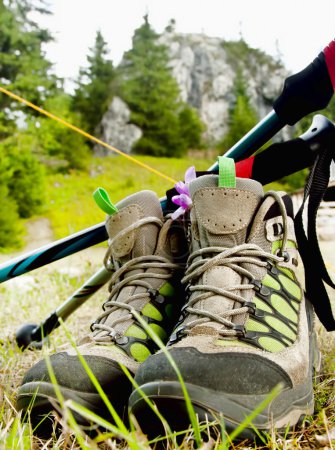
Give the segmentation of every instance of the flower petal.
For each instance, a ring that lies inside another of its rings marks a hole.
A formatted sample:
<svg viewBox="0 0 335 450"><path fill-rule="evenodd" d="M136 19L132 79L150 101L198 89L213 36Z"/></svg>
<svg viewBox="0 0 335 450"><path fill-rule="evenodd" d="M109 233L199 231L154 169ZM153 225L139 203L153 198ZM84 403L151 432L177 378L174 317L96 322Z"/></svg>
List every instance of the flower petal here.
<svg viewBox="0 0 335 450"><path fill-rule="evenodd" d="M175 188L179 194L189 194L189 192L188 188L184 182L180 181L175 184Z"/></svg>
<svg viewBox="0 0 335 450"><path fill-rule="evenodd" d="M171 219L174 220L175 220L185 213L185 212L184 208L180 207L171 215Z"/></svg>
<svg viewBox="0 0 335 450"><path fill-rule="evenodd" d="M187 184L196 179L196 173L195 168L194 166L190 166L192 167L188 168L185 174L185 183Z"/></svg>
<svg viewBox="0 0 335 450"><path fill-rule="evenodd" d="M180 194L180 195L172 197L172 202L184 208L184 209L188 209L191 206L192 202L191 198L187 195L183 194Z"/></svg>

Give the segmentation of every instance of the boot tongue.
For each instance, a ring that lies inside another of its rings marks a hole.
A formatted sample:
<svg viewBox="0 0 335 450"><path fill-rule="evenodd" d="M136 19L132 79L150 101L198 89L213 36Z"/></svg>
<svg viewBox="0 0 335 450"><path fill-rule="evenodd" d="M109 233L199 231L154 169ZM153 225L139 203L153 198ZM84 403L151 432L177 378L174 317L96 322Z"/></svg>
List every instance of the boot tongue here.
<svg viewBox="0 0 335 450"><path fill-rule="evenodd" d="M112 247L112 251L113 257L123 263L131 259L136 257L154 254L158 235L160 228L157 224L151 223L145 224L127 233L122 237L112 240L122 231L138 222L142 219L152 217L163 220L162 210L158 196L153 191L141 191L130 196L121 201L116 205L119 212L107 218L106 227Z"/></svg>
<svg viewBox="0 0 335 450"><path fill-rule="evenodd" d="M263 196L263 189L260 183L249 179L236 178L236 188L218 187L218 176L214 175L210 175L200 177L192 182L189 186L190 193L193 205L192 214L192 222L197 223L197 231L199 243L202 248L211 246L232 247L246 242L246 235L248 227Z"/></svg>
<svg viewBox="0 0 335 450"><path fill-rule="evenodd" d="M192 238L191 247L191 252L210 247L231 248L246 243L248 228L252 221L256 210L264 195L262 185L253 180L236 178L236 187L218 187L219 177L215 175L205 175L188 184L193 206L191 212L191 234ZM234 286L243 283L242 277L234 270L228 266L220 265L208 269L197 282L206 285L229 290ZM222 295L213 295L204 301L201 300L195 303L194 308L203 309L219 315L226 310L231 310L238 306L234 301ZM212 329L222 329L222 325L215 322L205 325L207 330ZM194 327L192 334L202 333L203 326ZM232 321L243 323L243 317L239 318L235 316ZM236 290L236 294L244 296L244 291ZM192 315L185 321L191 321L197 317Z"/></svg>

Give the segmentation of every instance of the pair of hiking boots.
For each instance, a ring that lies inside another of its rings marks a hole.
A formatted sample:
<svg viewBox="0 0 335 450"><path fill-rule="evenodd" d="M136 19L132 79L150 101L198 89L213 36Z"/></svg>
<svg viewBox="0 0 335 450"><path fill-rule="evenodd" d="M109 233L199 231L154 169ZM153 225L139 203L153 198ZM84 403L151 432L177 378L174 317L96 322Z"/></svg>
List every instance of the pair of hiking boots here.
<svg viewBox="0 0 335 450"><path fill-rule="evenodd" d="M313 308L305 297L297 278L298 254L293 222L293 210L290 197L282 192L263 192L262 186L254 180L219 175L203 175L191 181L188 187L192 205L181 220L164 219L159 198L152 191L143 191L130 196L117 204L118 212L107 219L106 224L109 237L109 247L104 264L111 270L110 296L103 306L104 311L91 327L92 333L78 348L118 414L126 418L128 406L145 432L155 436L164 432L156 415L149 407L143 395L152 400L173 430L186 430L190 423L183 390L175 370L164 353L150 336L149 327L167 346L167 350L179 369L199 422L223 420L228 431L235 428L279 386L280 391L242 432L242 437L254 437L256 428L259 432L296 426L305 415L313 413L313 366L315 347L313 331ZM63 399L71 399L110 421L110 413L73 348L49 357ZM29 412L34 426L57 405L57 399L46 362L42 360L28 371L18 392L17 408ZM141 389L134 389L120 364L126 367ZM87 425L86 419L76 414L77 423ZM40 422L40 427L48 427L48 419Z"/></svg>

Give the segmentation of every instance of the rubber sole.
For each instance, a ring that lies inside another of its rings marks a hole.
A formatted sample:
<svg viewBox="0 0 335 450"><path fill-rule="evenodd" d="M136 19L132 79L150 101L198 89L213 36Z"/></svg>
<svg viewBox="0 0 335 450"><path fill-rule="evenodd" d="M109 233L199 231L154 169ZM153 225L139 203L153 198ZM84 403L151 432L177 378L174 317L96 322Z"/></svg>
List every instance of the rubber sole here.
<svg viewBox="0 0 335 450"><path fill-rule="evenodd" d="M22 411L22 416L23 420L28 420L28 414L33 427L36 427L35 434L42 436L49 436L53 429L55 424L51 415L52 411L56 411L61 414L61 409L52 383L48 382L30 382L21 386L18 393L17 402L17 409ZM98 393L90 393L77 391L59 386L58 387L64 399L69 400L70 399L100 416L108 420L112 420L109 412L104 402ZM88 421L81 415L73 411L73 415L77 423L88 431L97 427ZM123 415L124 411L118 413Z"/></svg>
<svg viewBox="0 0 335 450"><path fill-rule="evenodd" d="M259 404L266 399L267 395L237 395L218 392L210 389L186 383L186 388L198 418L199 423L209 423L216 422L219 428L223 417L225 428L228 433L235 429L246 417L250 415ZM294 389L284 390L253 420L253 426L260 432L267 432L274 428L278 430L292 428L301 422L304 416L312 414L314 410L314 404L313 389L311 383ZM189 428L190 422L183 393L180 384L174 381L162 381L148 383L141 386L143 392L157 407L170 426L173 431L183 431ZM152 437L165 434L162 424L155 414L149 407L139 392L135 391L131 395L129 401L130 409L138 421L144 433ZM247 427L240 433L240 438L247 439L253 439L258 436L253 427Z"/></svg>

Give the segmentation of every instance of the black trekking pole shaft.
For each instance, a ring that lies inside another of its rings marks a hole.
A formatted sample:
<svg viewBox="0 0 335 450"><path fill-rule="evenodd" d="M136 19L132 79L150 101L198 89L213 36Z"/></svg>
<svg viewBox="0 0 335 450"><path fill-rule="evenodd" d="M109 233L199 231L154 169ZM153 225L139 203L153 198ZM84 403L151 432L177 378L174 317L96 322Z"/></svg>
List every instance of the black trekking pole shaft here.
<svg viewBox="0 0 335 450"><path fill-rule="evenodd" d="M280 130L284 125L293 125L299 120L306 115L324 108L327 106L333 94L335 85L335 39L322 51L314 61L303 70L285 80L282 92L273 105L274 109L225 154L237 161L241 160L252 154ZM15 259L4 264L0 265L0 283L14 277L25 273L106 240L107 234L103 223L58 241ZM213 164L209 170L217 170L217 164ZM164 211L167 203L163 198L162 207Z"/></svg>
<svg viewBox="0 0 335 450"><path fill-rule="evenodd" d="M335 125L327 118L320 114L316 114L313 119L309 129L300 136L295 139L280 143L273 144L253 158L251 177L264 185L289 175L313 165L317 154L322 152L331 147L335 147Z"/></svg>
<svg viewBox="0 0 335 450"><path fill-rule="evenodd" d="M300 72L289 77L285 80L282 92L273 104L273 110L240 140L230 149L224 155L238 161L252 154L261 147L282 128L286 125L292 126L308 114L321 110L327 107L333 95L335 88L335 39L314 59L315 60ZM211 167L211 170L217 170L217 163Z"/></svg>

